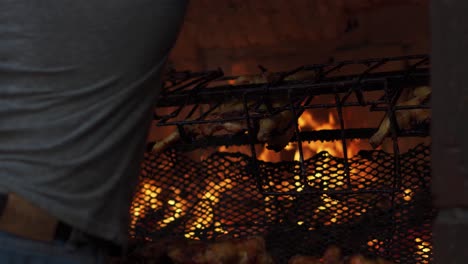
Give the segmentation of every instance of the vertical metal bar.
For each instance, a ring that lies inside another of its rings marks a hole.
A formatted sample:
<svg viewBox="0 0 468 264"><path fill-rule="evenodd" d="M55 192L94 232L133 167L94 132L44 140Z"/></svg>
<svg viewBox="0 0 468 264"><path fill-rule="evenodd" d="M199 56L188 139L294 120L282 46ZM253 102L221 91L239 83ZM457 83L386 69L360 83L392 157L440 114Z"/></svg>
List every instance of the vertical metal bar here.
<svg viewBox="0 0 468 264"><path fill-rule="evenodd" d="M392 226L392 238L390 238L391 243L393 243L393 236L397 231L397 222L395 218L396 216L394 211L395 209L395 201L397 193L400 191L401 183L401 177L400 158L398 140L398 126L394 108L399 95L401 92L401 87L397 88L397 90L393 97L389 90L388 82L385 78L384 85L385 99L387 106L387 116L390 122L391 134L393 146L393 159L394 169L393 174L394 174L392 186L391 199L390 203L391 207L390 212L391 210Z"/></svg>
<svg viewBox="0 0 468 264"><path fill-rule="evenodd" d="M292 89L289 89L288 91L289 107L293 114L294 120L295 131L296 135L296 139L298 146L299 155L300 171L300 175L301 181L304 186L304 190L305 190L310 187L307 183L307 173L304 162L304 156L303 152L301 134L300 134L298 121L299 117L294 104L292 96Z"/></svg>
<svg viewBox="0 0 468 264"><path fill-rule="evenodd" d="M252 173L255 178L257 183L257 187L260 193L263 193L263 179L262 179L259 171L259 167L257 158L255 146L255 131L252 125L252 122L249 111L249 107L246 92L245 94L244 92L243 97L244 112L247 124L248 133L250 141L249 143L252 157L251 158Z"/></svg>
<svg viewBox="0 0 468 264"><path fill-rule="evenodd" d="M182 139L182 141L186 143L190 142L190 140L187 136L187 134L184 129L183 125L179 124L176 125L176 126L181 139Z"/></svg>
<svg viewBox="0 0 468 264"><path fill-rule="evenodd" d="M394 163L395 167L394 169L395 175L395 179L393 187L394 191L395 189L400 187L401 183L401 174L399 149L398 140L398 123L396 117L395 105L398 98L394 98L392 99L388 89L388 83L385 79L384 88L385 92L387 96L386 95L387 107L387 116L389 117L391 130L391 135L393 147L394 155ZM396 96L402 93L397 91L402 89L397 89Z"/></svg>
<svg viewBox="0 0 468 264"><path fill-rule="evenodd" d="M346 136L345 131L345 127L343 115L342 102L339 95L335 93L335 99L336 107L340 124L340 130L341 138L343 149L344 169L345 177L347 180L348 188L351 188L351 180L349 164L347 152Z"/></svg>

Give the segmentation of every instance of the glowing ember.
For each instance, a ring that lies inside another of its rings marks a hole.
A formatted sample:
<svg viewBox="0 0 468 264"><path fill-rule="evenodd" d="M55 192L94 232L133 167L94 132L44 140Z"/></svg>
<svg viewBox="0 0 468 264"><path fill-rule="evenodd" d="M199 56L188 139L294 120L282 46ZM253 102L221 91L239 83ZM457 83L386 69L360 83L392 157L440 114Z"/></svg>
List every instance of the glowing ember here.
<svg viewBox="0 0 468 264"><path fill-rule="evenodd" d="M190 232L186 233L184 237L192 239L197 239L197 232L205 229L213 225L213 220L214 216L213 212L214 210L213 208L215 204L219 203L219 200L222 193L231 188L235 185L231 179L225 179L218 184L212 183L207 186L214 186L211 190L205 192L202 199L199 203L195 205L194 210L195 214L199 215L197 219L191 223ZM214 223L215 228L215 232L223 234L227 234L229 232L222 228L220 222Z"/></svg>
<svg viewBox="0 0 468 264"><path fill-rule="evenodd" d="M430 263L430 253L432 249L432 246L430 242L426 241L421 238L416 238L415 241L417 244L417 249L416 254L420 255L421 256L420 263L425 264Z"/></svg>
<svg viewBox="0 0 468 264"><path fill-rule="evenodd" d="M376 249L380 249L383 245L384 244L383 242L378 240L379 239L375 239L368 241L367 244L369 247L372 247Z"/></svg>
<svg viewBox="0 0 468 264"><path fill-rule="evenodd" d="M135 199L132 206L131 223L131 227L134 227L138 219L144 217L150 208L155 209L158 207L162 206L162 202L157 199L158 195L162 192L162 188L154 186L155 182L151 180L145 180L141 183L142 187L136 196L140 199ZM145 203L141 203L142 200ZM140 202L135 202L138 200Z"/></svg>
<svg viewBox="0 0 468 264"><path fill-rule="evenodd" d="M403 199L408 202L411 201L413 195L413 191L410 189L406 189L405 188L404 193Z"/></svg>

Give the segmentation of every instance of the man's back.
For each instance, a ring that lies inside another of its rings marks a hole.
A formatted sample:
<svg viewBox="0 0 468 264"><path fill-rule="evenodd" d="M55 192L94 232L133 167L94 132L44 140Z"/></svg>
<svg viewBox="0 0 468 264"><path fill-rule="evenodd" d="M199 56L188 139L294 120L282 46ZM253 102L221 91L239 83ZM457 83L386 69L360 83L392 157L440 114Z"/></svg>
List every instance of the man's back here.
<svg viewBox="0 0 468 264"><path fill-rule="evenodd" d="M158 77L165 59L174 42L183 18L186 1L125 0L97 1L54 0L45 1L0 0L0 155L0 191L15 193L43 208L67 224L96 236L121 243L125 242L128 219L128 210L151 117L151 111L159 86Z"/></svg>

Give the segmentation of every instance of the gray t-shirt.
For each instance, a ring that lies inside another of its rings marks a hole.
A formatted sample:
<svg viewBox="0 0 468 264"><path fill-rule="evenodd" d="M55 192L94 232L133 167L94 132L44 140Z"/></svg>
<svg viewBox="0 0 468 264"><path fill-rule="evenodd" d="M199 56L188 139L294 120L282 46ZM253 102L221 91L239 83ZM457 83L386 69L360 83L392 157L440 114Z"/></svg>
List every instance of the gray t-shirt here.
<svg viewBox="0 0 468 264"><path fill-rule="evenodd" d="M105 0L93 1L59 0L32 1L20 0L0 0L0 190L15 192L42 207L66 223L91 234L123 244L126 240L129 217L129 208L137 177L152 114L152 110L159 87L159 75L164 62L174 43L183 19L187 0Z"/></svg>

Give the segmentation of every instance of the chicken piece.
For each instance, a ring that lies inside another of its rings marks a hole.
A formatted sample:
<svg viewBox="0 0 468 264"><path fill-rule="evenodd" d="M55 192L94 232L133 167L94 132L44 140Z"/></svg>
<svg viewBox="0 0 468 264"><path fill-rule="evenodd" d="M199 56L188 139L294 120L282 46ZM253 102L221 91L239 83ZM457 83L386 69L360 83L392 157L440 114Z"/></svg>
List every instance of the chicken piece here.
<svg viewBox="0 0 468 264"><path fill-rule="evenodd" d="M243 119L239 121L221 123L213 123L199 124L187 125L183 127L185 133L189 136L198 139L209 136L213 136L217 133L222 132L225 134L237 134L247 129L246 123ZM234 116L237 116L245 110L242 102L230 102L221 105L210 114L210 119L227 118ZM156 154L161 152L178 142L182 138L178 130L176 130L162 140L157 142L153 145L152 152Z"/></svg>
<svg viewBox="0 0 468 264"><path fill-rule="evenodd" d="M386 260L381 258L377 258L377 261L376 259L375 264L394 264L394 262Z"/></svg>
<svg viewBox="0 0 468 264"><path fill-rule="evenodd" d="M334 246L331 246L327 248L322 259L322 263L325 264L343 264L342 256L341 255L341 251L338 247Z"/></svg>
<svg viewBox="0 0 468 264"><path fill-rule="evenodd" d="M236 134L246 130L247 127L243 121L239 121L237 122L216 123L204 124L200 124L188 125L183 128L186 134L193 137L197 139L204 137L211 136L215 135L221 131L224 132L221 134ZM176 130L162 140L155 143L152 148L152 153L159 153L178 142L182 138L178 130Z"/></svg>
<svg viewBox="0 0 468 264"><path fill-rule="evenodd" d="M349 260L349 264L371 264L368 260L361 255L353 255L355 256L351 256Z"/></svg>
<svg viewBox="0 0 468 264"><path fill-rule="evenodd" d="M180 140L180 136L179 131L175 131L170 134L170 135L166 137L162 140L155 143L152 148L152 153L158 153L163 151L167 148L175 143Z"/></svg>
<svg viewBox="0 0 468 264"><path fill-rule="evenodd" d="M258 141L267 144L267 149L273 150L277 152L282 150L289 142L293 136L295 131L295 118L292 110L285 110L273 115L257 120L255 125L259 129L256 132L256 137ZM235 121L220 123L211 123L188 125L184 126L184 132L193 138L198 139L209 136L220 135L231 135L246 132L248 128L246 120ZM208 115L207 119L223 119L242 116L245 110L244 103L238 99L221 105ZM278 75L265 72L259 75L247 76L241 76L234 81L235 84L257 84L277 81L279 77ZM156 154L161 152L172 145L178 142L181 138L178 129L162 140L153 144L152 152ZM286 80L296 80L310 75L310 73L303 74L296 76L295 75L287 77ZM283 100L272 102L272 108L284 106L287 103ZM247 106L250 110L258 103L254 101L250 101ZM258 109L265 111L267 106L263 103Z"/></svg>
<svg viewBox="0 0 468 264"><path fill-rule="evenodd" d="M334 246L329 246L325 252L322 258L311 256L297 255L292 257L288 262L288 264L342 264L346 263L351 264L394 264L393 262L385 260L381 258L373 259L369 259L361 255L354 255L350 257L343 258L341 251L338 247Z"/></svg>
<svg viewBox="0 0 468 264"><path fill-rule="evenodd" d="M363 257L365 256L359 255L353 255L355 256L351 256L349 260L349 264L394 264L393 262L385 260L381 258L378 258L374 260Z"/></svg>
<svg viewBox="0 0 468 264"><path fill-rule="evenodd" d="M278 152L286 146L294 135L295 129L294 115L291 110L285 110L267 117L259 119L256 127L258 127L257 138L258 141L267 144L267 148ZM220 135L231 135L241 133L248 130L247 120L240 120L221 123L209 123L188 125L184 126L184 132L193 138L198 139L209 136ZM223 119L237 116L241 116L244 109L243 103L239 102L231 102L221 105L217 110L210 114L210 119ZM157 153L164 151L165 149L178 142L181 138L178 129L162 140L157 142L153 145L152 152ZM284 104L281 102L272 103L272 107L278 107ZM267 107L263 105L259 109L264 109ZM249 106L254 105L251 102Z"/></svg>
<svg viewBox="0 0 468 264"><path fill-rule="evenodd" d="M267 149L276 151L277 152L282 150L289 142L293 136L295 132L295 120L294 113L290 110L285 110L278 113L267 118L259 119L259 129L257 135L257 140L260 142L267 143ZM272 104L273 107L278 107L282 106L280 102Z"/></svg>
<svg viewBox="0 0 468 264"><path fill-rule="evenodd" d="M270 254L269 254L265 252L259 255L258 254L256 261L255 260L254 264L275 264L275 262Z"/></svg>
<svg viewBox="0 0 468 264"><path fill-rule="evenodd" d="M293 256L288 262L288 264L320 264L322 263L319 258L311 256L307 256L297 255L295 256Z"/></svg>
<svg viewBox="0 0 468 264"><path fill-rule="evenodd" d="M253 75L247 76L240 76L234 81L234 85L251 84L260 84L270 82L270 83L280 81L281 79L281 74L265 71L260 74ZM293 81L308 80L312 80L317 77L315 71L300 71L285 77L283 81Z"/></svg>
<svg viewBox="0 0 468 264"><path fill-rule="evenodd" d="M201 243L197 241L191 241L183 240L183 241L168 239L163 239L157 241L151 242L147 242L147 241L142 244L137 244L134 250L132 250L128 256L126 256L123 263L146 263L150 264L163 263L171 263L168 254L170 248L195 248L195 245L201 246Z"/></svg>
<svg viewBox="0 0 468 264"><path fill-rule="evenodd" d="M297 255L292 257L289 261L288 264L343 264L343 260L341 255L341 251L338 247L334 246L329 246L326 250L322 258L319 258L312 256Z"/></svg>
<svg viewBox="0 0 468 264"><path fill-rule="evenodd" d="M410 128L412 124L417 123L429 122L431 117L429 109L412 109L408 110L401 110L395 111L396 120L399 128L406 129ZM431 92L430 87L426 86L414 88L412 95L412 98L397 104L399 106L404 106L419 105L424 103L430 98ZM381 145L383 141L390 133L391 126L391 122L387 114L385 116L381 123L377 132L369 139L369 143L371 144L374 149Z"/></svg>
<svg viewBox="0 0 468 264"><path fill-rule="evenodd" d="M187 241L184 243L174 244L169 246L167 249L167 254L172 263L177 264L184 264L193 263L193 256L197 254L206 250L207 244L197 241Z"/></svg>
<svg viewBox="0 0 468 264"><path fill-rule="evenodd" d="M251 263L257 259L261 255L265 254L265 243L262 237L253 237L245 239L234 241L227 241L213 244L209 246L206 251L201 253L194 257L195 263L208 263L214 259L216 260L216 263L229 264L246 264Z"/></svg>
<svg viewBox="0 0 468 264"><path fill-rule="evenodd" d="M178 247L174 248L169 251L169 256L174 263L179 264L258 264L273 264L273 259L266 253L264 238L258 237L247 238L247 239L219 242L207 245L202 245L198 244L193 247Z"/></svg>

